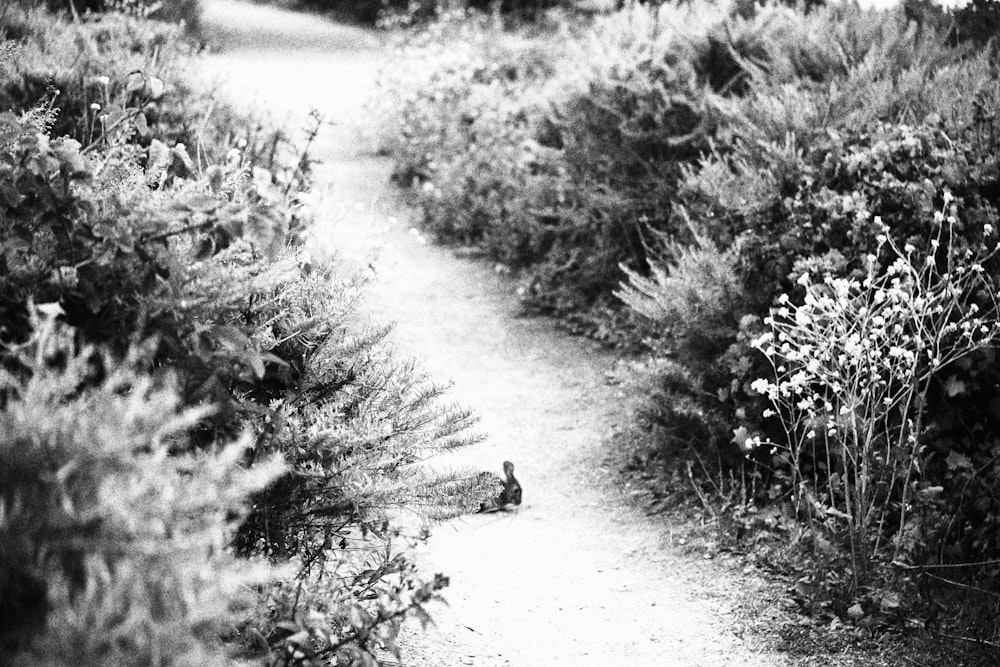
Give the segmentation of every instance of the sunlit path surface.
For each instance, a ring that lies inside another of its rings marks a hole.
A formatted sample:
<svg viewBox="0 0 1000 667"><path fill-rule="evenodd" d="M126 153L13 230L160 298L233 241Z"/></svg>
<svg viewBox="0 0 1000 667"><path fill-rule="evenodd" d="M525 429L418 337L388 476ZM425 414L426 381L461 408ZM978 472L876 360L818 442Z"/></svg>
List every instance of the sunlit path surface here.
<svg viewBox="0 0 1000 667"><path fill-rule="evenodd" d="M478 411L489 440L437 465L466 465L498 472L504 458L515 461L526 499L519 513L469 516L435 528L433 538L418 555L425 572L445 572L453 583L444 593L450 604L432 609L437 624L423 633L415 626L403 636L403 664L418 665L722 666L784 664L780 657L759 653L734 635L723 600L710 597L697 582L724 572L678 556L666 546L665 529L626 508L609 472L600 467L603 440L628 418L628 411L604 376L613 360L584 341L560 335L548 321L517 318L517 303L509 284L484 264L457 259L447 250L429 246L410 231L413 213L400 203L388 179L389 163L373 155L363 105L386 50L380 36L317 18L229 0L212 0L207 6L206 25L223 51L209 59L209 72L226 80L226 93L243 105L258 102L288 119L289 128L304 126L310 107L318 108L334 124L324 127L315 156L327 163L316 171L321 207L315 242L371 265L378 271L365 310L377 319L398 322L392 341L405 354L417 357L433 378L454 382L453 399Z"/></svg>

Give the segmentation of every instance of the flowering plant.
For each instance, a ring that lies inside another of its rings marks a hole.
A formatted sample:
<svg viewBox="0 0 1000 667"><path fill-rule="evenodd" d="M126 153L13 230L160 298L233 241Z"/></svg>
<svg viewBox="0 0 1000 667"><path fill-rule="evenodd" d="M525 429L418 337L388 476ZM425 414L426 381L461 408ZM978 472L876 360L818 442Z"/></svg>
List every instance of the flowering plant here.
<svg viewBox="0 0 1000 667"><path fill-rule="evenodd" d="M871 556L881 550L888 529L894 531L897 556L916 493L934 493L920 486L928 393L944 368L993 342L999 335L998 292L983 266L997 254L1000 245L987 246L995 231L986 224L979 250L955 248L953 230L957 223L957 209L949 192L944 193L944 209L935 213L935 232L926 254L907 243L901 250L877 215L873 221L881 229L875 253L867 255L867 276L862 280L828 276L816 283L808 272L797 278L806 293L800 306L784 293L764 323L771 329L753 343L772 363L775 379L757 379L752 386L773 404L763 415L779 420L787 440L781 444L749 436L744 444L748 453L761 446L770 446L781 464L790 469L797 508L829 524L846 523L855 564L863 571ZM889 267L881 272L879 256L889 252Z"/></svg>

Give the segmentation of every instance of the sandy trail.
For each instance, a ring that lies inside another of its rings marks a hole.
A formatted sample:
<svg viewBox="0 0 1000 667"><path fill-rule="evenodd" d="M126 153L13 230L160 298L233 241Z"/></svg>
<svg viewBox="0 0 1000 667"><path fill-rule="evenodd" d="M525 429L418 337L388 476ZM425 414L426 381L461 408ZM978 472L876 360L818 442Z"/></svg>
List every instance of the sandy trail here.
<svg viewBox="0 0 1000 667"><path fill-rule="evenodd" d="M324 203L316 231L317 242L367 262L376 259L377 274L366 307L374 318L398 323L391 340L402 354L416 357L435 379L454 382L453 399L479 412L489 440L436 465L462 464L498 472L504 458L516 462L526 501L517 514L468 516L437 527L417 558L426 572L445 572L453 583L444 593L449 605L432 609L436 625L421 633L416 627L403 632L403 664L541 667L552 665L720 666L785 664L780 656L757 652L738 638L727 620L726 600L696 582L719 576L722 569L679 555L666 544L667 529L628 508L609 471L601 467L603 441L629 417L623 400L604 378L614 359L582 340L560 335L548 321L520 318L510 283L483 263L459 259L446 250L426 245L409 231L414 214L400 203L388 179L390 167L358 130L366 121L362 107L387 50L379 35L310 16L229 0L207 1L205 25L222 50L207 60L207 72L225 79L227 94L241 103L260 102L277 115L288 115L290 127L304 126L309 107L317 107L336 123L322 133L315 156L325 162L316 172Z"/></svg>

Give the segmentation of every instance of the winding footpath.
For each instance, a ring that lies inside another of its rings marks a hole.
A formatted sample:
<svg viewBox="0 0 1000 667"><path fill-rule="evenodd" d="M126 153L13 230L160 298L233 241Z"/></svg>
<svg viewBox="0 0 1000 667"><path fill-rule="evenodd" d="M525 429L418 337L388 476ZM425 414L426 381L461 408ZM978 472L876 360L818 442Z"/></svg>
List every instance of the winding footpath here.
<svg viewBox="0 0 1000 667"><path fill-rule="evenodd" d="M522 318L510 282L483 263L455 257L445 249L429 246L410 230L414 215L398 199L389 180L390 163L374 154L363 108L388 49L377 34L307 15L230 0L206 0L205 25L219 52L207 59L206 74L224 81L225 94L241 105L256 102L286 120L289 130L306 126L309 108L316 108L335 124L324 128L316 147L319 212L314 242L377 269L364 310L375 320L397 322L391 341L403 356L416 357L433 379L453 382L452 399L477 411L488 440L434 464L499 471L503 459L515 461L526 502L517 513L468 516L436 527L416 558L424 571L447 573L452 585L443 592L449 604L430 608L436 623L423 632L416 623L404 629L402 664L434 666L726 666L787 664L787 658L759 650L736 635L728 619L727 597L698 582L726 575L723 569L680 554L668 545L668 529L629 507L611 471L602 466L604 441L629 418L625 401L604 377L614 360L585 341L559 334L548 321Z"/></svg>

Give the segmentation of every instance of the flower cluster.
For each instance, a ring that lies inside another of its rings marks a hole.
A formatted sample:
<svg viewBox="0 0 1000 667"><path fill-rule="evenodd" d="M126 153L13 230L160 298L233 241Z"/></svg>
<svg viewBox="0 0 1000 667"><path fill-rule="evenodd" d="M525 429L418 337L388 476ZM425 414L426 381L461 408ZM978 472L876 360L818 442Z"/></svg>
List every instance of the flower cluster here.
<svg viewBox="0 0 1000 667"><path fill-rule="evenodd" d="M952 230L957 223L957 212L949 193L944 193L944 210L936 214L937 231L922 254L911 243L899 248L877 216L873 222L882 229L875 252L867 257L867 274L863 280L827 276L818 282L805 272L796 281L806 293L798 306L785 293L765 321L770 329L753 343L772 362L774 379L757 379L751 386L773 404L763 415L779 419L787 438L786 443L765 442L753 436L744 443L748 452L766 443L785 452L798 488L809 487L808 496L824 516L845 517L856 532L865 533L878 508L899 500L901 526L906 510L906 488L921 466L919 445L927 396L932 380L945 368L974 351L988 345L1000 336L998 294L983 266L998 253L993 228L985 226L979 252L952 250ZM880 269L879 256L889 253L887 269Z"/></svg>

